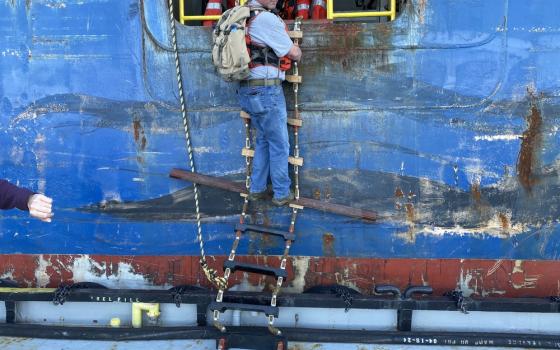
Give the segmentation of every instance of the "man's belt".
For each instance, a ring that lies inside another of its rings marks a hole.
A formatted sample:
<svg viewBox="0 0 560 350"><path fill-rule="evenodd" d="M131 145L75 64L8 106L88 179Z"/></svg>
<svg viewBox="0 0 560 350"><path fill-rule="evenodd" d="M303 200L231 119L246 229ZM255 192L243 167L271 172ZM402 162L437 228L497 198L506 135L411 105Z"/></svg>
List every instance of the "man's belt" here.
<svg viewBox="0 0 560 350"><path fill-rule="evenodd" d="M245 87L269 86L272 86L281 85L282 81L281 79L275 78L273 79L256 79L246 80L240 81L240 86Z"/></svg>

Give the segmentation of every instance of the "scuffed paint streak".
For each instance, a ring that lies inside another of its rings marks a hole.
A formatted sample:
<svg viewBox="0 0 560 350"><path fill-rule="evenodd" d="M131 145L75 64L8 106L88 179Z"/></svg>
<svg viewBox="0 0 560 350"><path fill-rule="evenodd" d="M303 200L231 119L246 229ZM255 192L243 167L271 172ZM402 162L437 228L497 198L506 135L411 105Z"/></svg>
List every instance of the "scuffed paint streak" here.
<svg viewBox="0 0 560 350"><path fill-rule="evenodd" d="M503 260L501 259L497 261L496 262L488 271L486 275L486 277L490 276L491 275L499 269L503 262Z"/></svg>
<svg viewBox="0 0 560 350"><path fill-rule="evenodd" d="M416 13L420 24L424 24L425 22L425 16L426 8L428 0L418 0L417 5Z"/></svg>
<svg viewBox="0 0 560 350"><path fill-rule="evenodd" d="M465 297L468 297L472 295L476 290L476 286L473 288L471 288L470 284L473 279L473 277L470 271L468 269L465 273L462 268L461 270L457 287L462 292Z"/></svg>
<svg viewBox="0 0 560 350"><path fill-rule="evenodd" d="M532 188L538 181L538 175L534 173L538 165L538 154L540 150L542 135L542 120L541 113L536 104L536 99L533 93L529 90L531 101L530 114L526 117L528 126L522 137L522 142L518 158L517 168L518 178L520 183L527 192L531 192Z"/></svg>
<svg viewBox="0 0 560 350"><path fill-rule="evenodd" d="M282 289L286 292L296 293L300 293L307 289L306 277L309 273L311 257L299 257L293 257L292 261L294 272L294 278L290 281L288 286Z"/></svg>
<svg viewBox="0 0 560 350"><path fill-rule="evenodd" d="M523 266L523 260L515 260L512 272L511 273L511 284L513 288L518 289L525 288L523 289L530 288L536 288L538 280L543 276L541 275L529 275L525 273Z"/></svg>
<svg viewBox="0 0 560 350"><path fill-rule="evenodd" d="M480 224L478 227L471 228L461 227L462 226L448 227L426 226L418 229L416 234L421 234L441 236L446 235L469 236L481 236L479 237L489 236L501 238L507 238L514 235L519 235L526 231L527 227L525 224L519 223L512 224L507 222L511 220L509 216L510 214L498 213L485 222Z"/></svg>
<svg viewBox="0 0 560 350"><path fill-rule="evenodd" d="M35 279L35 285L38 287L45 287L49 284L51 277L47 270L51 265L50 261L46 260L43 255L39 255L36 262L37 264L34 275Z"/></svg>
<svg viewBox="0 0 560 350"><path fill-rule="evenodd" d="M73 264L70 270L72 274L72 279L75 283L84 281L100 283L110 288L134 288L136 289L167 288L171 286L165 284L162 286L154 286L152 281L141 273L137 272L132 264L125 262L118 262L117 264L101 263L97 262L88 255L84 255L73 260Z"/></svg>
<svg viewBox="0 0 560 350"><path fill-rule="evenodd" d="M523 137L521 136L523 135L513 134L504 134L500 135L489 135L475 136L474 139L476 141L516 141Z"/></svg>

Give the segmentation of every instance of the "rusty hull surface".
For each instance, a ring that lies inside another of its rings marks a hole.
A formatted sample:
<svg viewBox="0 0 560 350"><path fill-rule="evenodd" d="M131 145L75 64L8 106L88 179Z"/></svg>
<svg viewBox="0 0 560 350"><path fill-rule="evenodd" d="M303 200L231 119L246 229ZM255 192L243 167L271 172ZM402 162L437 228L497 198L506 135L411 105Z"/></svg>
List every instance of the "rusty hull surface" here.
<svg viewBox="0 0 560 350"><path fill-rule="evenodd" d="M435 295L441 295L450 290L461 289L465 295L485 297L539 297L560 296L560 263L553 261L429 259L363 259L328 257L300 257L289 259L287 270L289 274L284 292L299 293L313 286L339 284L354 288L365 294L372 294L376 284L393 284L402 289L410 285L431 285ZM0 260L0 271L3 276L16 280L24 287L56 287L62 282L79 282L84 281L97 282L113 288L167 288L184 284L210 287L200 267L197 256L149 256L55 255L1 255ZM230 286L237 285L240 290L269 291L274 285L273 278L239 273L232 276ZM241 256L240 261L278 265L279 257ZM209 256L210 266L219 270L226 256ZM325 245L329 244L330 237L325 238Z"/></svg>

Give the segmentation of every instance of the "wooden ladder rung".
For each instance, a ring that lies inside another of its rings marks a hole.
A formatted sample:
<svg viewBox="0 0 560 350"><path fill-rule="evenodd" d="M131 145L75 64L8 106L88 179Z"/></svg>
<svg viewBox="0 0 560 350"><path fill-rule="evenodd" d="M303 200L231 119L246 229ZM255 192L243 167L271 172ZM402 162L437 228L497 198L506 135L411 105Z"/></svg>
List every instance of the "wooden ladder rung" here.
<svg viewBox="0 0 560 350"><path fill-rule="evenodd" d="M302 119L288 118L287 122L289 125L301 127L303 122L303 120Z"/></svg>
<svg viewBox="0 0 560 350"><path fill-rule="evenodd" d="M287 122L289 125L301 127L303 123L303 119L289 118L288 117ZM240 114L241 118L250 120L251 118L251 116L247 113L245 111L241 111Z"/></svg>
<svg viewBox="0 0 560 350"><path fill-rule="evenodd" d="M250 121L251 117L247 112L246 112L242 110L240 112L240 117L244 119L249 119Z"/></svg>
<svg viewBox="0 0 560 350"><path fill-rule="evenodd" d="M285 77L286 81L290 82L291 83L302 83L302 76L296 75L286 75Z"/></svg>
<svg viewBox="0 0 560 350"><path fill-rule="evenodd" d="M288 35L289 35L291 39L302 39L303 37L303 32L301 31L288 31Z"/></svg>
<svg viewBox="0 0 560 350"><path fill-rule="evenodd" d="M303 166L303 158L301 157L294 157L290 156L288 159L288 162L293 165L302 166ZM242 153L241 151L242 156L249 157L254 157L254 150L252 149L246 148L242 148Z"/></svg>

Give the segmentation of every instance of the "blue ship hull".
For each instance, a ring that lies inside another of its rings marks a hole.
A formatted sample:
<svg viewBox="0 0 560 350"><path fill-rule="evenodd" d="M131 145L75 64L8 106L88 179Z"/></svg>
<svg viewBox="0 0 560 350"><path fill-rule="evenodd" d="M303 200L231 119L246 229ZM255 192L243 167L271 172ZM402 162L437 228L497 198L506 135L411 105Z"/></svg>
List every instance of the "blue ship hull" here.
<svg viewBox="0 0 560 350"><path fill-rule="evenodd" d="M298 257L338 258L375 263L389 259L411 259L441 266L441 258L455 262L490 260L483 269L490 269L498 262L508 260L514 274L517 260L538 260L533 272L551 295L558 276L548 264L556 264L560 246L558 158L560 55L559 5L554 1L464 1L442 2L410 0L394 23L304 22L303 60L301 66L300 108L304 123L300 136L303 159L302 196L379 212L381 220L372 223L305 209L297 224L298 239L290 253ZM156 260L169 256L196 257L198 253L191 186L168 177L169 169L188 166L166 2L113 0L78 3L59 1L7 2L0 4L0 126L0 176L54 197L55 217L52 225L30 220L24 212L3 212L0 222L0 247L4 269L26 277L30 285L41 285L36 276L39 263L26 269L9 264L14 255L24 254L42 262L42 255L71 257L82 254L105 256L144 256ZM211 29L178 25L179 53L197 172L242 181L245 162L240 154L244 133L233 84L223 83L210 63ZM201 199L207 252L219 258L229 251L241 205L239 196L203 187ZM276 226L287 226L287 210L264 206L251 219ZM273 242L255 239L238 250L245 255L280 255ZM46 284L71 277L53 269ZM501 276L503 289L515 293L514 283ZM286 86L288 105L294 104L290 86ZM454 278L447 276L441 284L453 283Z"/></svg>

